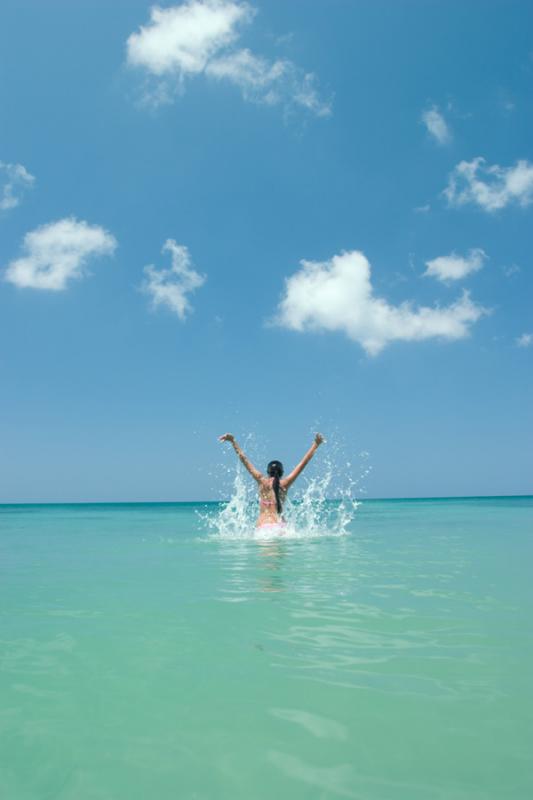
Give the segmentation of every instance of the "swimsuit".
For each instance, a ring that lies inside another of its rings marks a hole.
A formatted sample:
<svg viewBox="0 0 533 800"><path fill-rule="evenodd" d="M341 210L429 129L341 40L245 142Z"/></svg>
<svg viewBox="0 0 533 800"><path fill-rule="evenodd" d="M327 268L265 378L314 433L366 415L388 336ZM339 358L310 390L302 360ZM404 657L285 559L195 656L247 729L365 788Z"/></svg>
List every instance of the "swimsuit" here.
<svg viewBox="0 0 533 800"><path fill-rule="evenodd" d="M265 530L269 530L273 533L276 529L281 533L283 533L286 526L285 520L281 519L279 521L273 522L268 522L257 525L257 529ZM260 506L266 508L273 507L277 508L277 504L275 500L267 500L260 498Z"/></svg>

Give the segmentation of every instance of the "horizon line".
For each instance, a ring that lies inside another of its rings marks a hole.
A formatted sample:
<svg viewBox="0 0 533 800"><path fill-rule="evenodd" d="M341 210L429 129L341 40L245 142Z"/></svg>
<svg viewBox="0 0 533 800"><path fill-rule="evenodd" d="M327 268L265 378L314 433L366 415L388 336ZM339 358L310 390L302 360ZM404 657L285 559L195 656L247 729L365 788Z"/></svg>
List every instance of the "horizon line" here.
<svg viewBox="0 0 533 800"><path fill-rule="evenodd" d="M65 506L140 505L195 505L228 503L230 498L214 500L107 500L85 501L81 500L69 501L0 501L0 507L19 506ZM358 502L391 502L414 501L456 500L533 499L533 494L499 494L497 495L444 495L393 497L376 497L352 498ZM333 497L325 500L332 501L337 501L342 499Z"/></svg>

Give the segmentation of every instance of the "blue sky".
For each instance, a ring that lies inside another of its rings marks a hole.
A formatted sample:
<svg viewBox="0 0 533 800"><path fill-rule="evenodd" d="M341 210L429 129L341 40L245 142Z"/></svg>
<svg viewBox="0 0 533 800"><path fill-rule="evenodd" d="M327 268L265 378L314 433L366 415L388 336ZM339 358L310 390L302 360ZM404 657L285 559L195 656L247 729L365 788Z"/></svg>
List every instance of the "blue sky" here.
<svg viewBox="0 0 533 800"><path fill-rule="evenodd" d="M291 463L305 451L317 426L351 459L354 475L364 468L358 454L367 450L373 471L363 482L370 497L528 493L532 492L533 277L531 238L533 211L533 12L530 2L350 2L338 0L164 3L159 11L138 0L105 2L5 0L0 15L0 501L168 500L207 499L221 491L223 470L232 460L215 438L227 430L250 442L253 458Z"/></svg>

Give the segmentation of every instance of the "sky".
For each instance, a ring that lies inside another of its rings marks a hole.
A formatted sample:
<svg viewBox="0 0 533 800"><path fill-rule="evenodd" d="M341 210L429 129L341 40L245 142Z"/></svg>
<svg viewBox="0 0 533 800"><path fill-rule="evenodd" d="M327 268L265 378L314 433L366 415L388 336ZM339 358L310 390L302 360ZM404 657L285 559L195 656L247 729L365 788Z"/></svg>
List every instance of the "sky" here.
<svg viewBox="0 0 533 800"><path fill-rule="evenodd" d="M368 498L520 494L533 493L533 254L533 5L526 0L263 0L199 0L155 6L140 0L3 0L0 19L0 502L157 501L205 500L223 496L234 455L216 437L230 430L262 469L274 457L289 466L302 457L318 429L328 438L308 474L320 474L329 458L340 475L348 471Z"/></svg>

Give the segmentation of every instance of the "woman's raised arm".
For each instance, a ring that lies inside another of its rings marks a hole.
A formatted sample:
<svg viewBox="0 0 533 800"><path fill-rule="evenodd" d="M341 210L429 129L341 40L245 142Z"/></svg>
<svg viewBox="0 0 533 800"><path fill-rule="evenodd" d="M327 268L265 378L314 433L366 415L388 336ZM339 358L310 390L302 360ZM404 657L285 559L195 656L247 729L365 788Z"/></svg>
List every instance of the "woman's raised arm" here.
<svg viewBox="0 0 533 800"><path fill-rule="evenodd" d="M258 481L263 477L260 471L255 468L241 449L232 434L227 433L219 437L219 441L223 442L228 441L233 445L234 450L245 467L255 480Z"/></svg>
<svg viewBox="0 0 533 800"><path fill-rule="evenodd" d="M297 478L311 459L320 445L325 441L324 437L319 433L317 433L313 443L308 451L299 463L286 478L284 478L280 481L280 485L286 490Z"/></svg>

